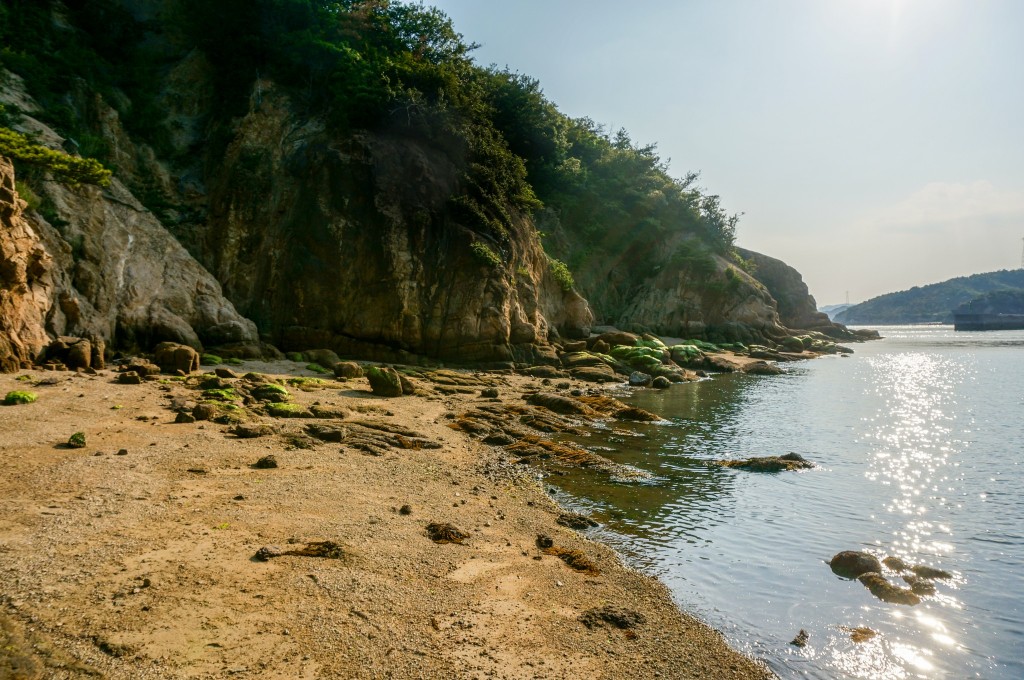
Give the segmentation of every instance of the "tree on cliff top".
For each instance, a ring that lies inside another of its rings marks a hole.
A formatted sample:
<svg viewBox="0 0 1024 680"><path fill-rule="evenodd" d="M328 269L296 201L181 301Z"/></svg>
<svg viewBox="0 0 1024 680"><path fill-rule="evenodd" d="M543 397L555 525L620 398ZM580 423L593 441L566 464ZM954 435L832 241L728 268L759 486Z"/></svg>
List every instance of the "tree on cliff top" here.
<svg viewBox="0 0 1024 680"><path fill-rule="evenodd" d="M525 75L477 66L470 57L473 49L441 11L423 5L384 0L167 0L156 19L139 23L115 0L52 0L46 1L0 0L0 64L23 75L55 125L66 135L87 136L86 125L63 103L80 77L111 102L131 101L118 109L126 126L152 145L165 133L156 90L160 75L193 48L204 52L216 71L223 117L244 112L253 81L260 77L272 78L312 113L324 113L339 132L360 128L396 131L447 144L456 139L467 146L464 194L454 203L463 216L500 241L511 225L511 210L530 211L545 205L558 214L565 229L610 247L641 237L656 239L679 232L697 236L711 252L728 253L733 243L737 218L722 210L718 196L704 194L695 186L696 174L674 180L652 146L635 145L624 130L611 135L588 119L569 119L545 97L538 81Z"/></svg>

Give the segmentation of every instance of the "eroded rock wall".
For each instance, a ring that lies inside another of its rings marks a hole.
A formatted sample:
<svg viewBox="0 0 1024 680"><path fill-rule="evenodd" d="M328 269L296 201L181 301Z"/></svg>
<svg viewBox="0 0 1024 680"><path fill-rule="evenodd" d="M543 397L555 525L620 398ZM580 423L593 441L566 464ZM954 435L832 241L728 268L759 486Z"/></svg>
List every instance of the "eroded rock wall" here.
<svg viewBox="0 0 1024 680"><path fill-rule="evenodd" d="M39 170L32 172L31 187L37 195L39 210L27 210L15 193L14 169L5 159L0 166L0 201L3 223L0 304L0 365L9 371L37 356L48 342L59 335L91 338L116 349L149 351L158 341L176 341L198 348L231 344L254 346L259 340L255 324L238 313L222 293L220 285L117 178L108 189L89 186L69 187ZM0 103L14 103L23 114L14 127L57 149L64 140L32 114L38 110L18 78L0 71ZM90 111L102 113L109 136L122 145L125 158L152 157L152 151L138 152L120 126L115 112L94 97L88 97Z"/></svg>
<svg viewBox="0 0 1024 680"><path fill-rule="evenodd" d="M226 295L282 349L330 348L337 352L377 358L400 358L405 353L463 362L535 361L554 356L548 342L553 330L571 336L586 336L593 319L586 301L573 291L562 291L553 280L531 219L514 213L507 235L463 223L451 208L451 200L460 194L466 166L464 141L456 139L430 139L400 133L360 133L341 138L329 134L322 123L296 115L289 98L264 81L247 115L236 122L225 150L206 166L207 210L203 223L187 227L196 236L192 249L223 284ZM480 248L494 254L501 263L490 262Z"/></svg>
<svg viewBox="0 0 1024 680"><path fill-rule="evenodd" d="M52 276L53 264L38 235L23 218L25 203L16 193L14 168L8 159L0 156L0 371L11 372L31 364L48 342L45 326L46 316L53 304L54 281Z"/></svg>

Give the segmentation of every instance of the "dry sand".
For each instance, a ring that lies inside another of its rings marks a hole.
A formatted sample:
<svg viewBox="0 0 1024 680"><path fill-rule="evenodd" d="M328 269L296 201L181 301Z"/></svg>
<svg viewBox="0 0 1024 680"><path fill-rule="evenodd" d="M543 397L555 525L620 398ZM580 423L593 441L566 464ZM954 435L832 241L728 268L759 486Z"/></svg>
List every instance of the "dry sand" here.
<svg viewBox="0 0 1024 680"><path fill-rule="evenodd" d="M0 374L0 394L27 388L40 396L34 404L0 407L0 678L769 678L763 666L730 649L717 632L679 611L663 584L624 566L612 550L554 522L560 510L545 494L534 469L504 461L505 454L447 426L451 416L484 398L420 383L421 395L388 399L372 396L365 378L336 383L308 392L292 389L296 402L344 410L340 425L357 420L403 426L440 448L392 449L377 457L334 442L292 449L308 419L260 419L279 428L279 434L242 440L214 422L175 423L169 401L197 396L180 381L118 385L111 370L95 375L32 371L33 378L56 379L54 384L37 386ZM644 621L631 629L583 625L582 614L609 605L641 613ZM318 540L340 543L342 559L289 555L258 562L253 555L264 545L297 551ZM536 547L537 534L549 535L559 547L582 550L600 573L581 573ZM490 376L503 402L521 402L521 392L540 381L517 376ZM448 522L470 534L463 544L432 542L424 529L431 522ZM258 371L281 376L313 375L296 363L248 363L235 372ZM256 469L251 465L268 453L277 457L278 469ZM62 446L77 430L86 433L86 449Z"/></svg>

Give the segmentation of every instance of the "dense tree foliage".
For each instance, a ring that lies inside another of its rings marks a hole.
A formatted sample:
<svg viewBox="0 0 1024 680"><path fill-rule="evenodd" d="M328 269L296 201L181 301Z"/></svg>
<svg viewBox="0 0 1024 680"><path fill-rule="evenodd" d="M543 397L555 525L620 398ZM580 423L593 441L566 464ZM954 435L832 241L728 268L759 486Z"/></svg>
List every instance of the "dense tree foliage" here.
<svg viewBox="0 0 1024 680"><path fill-rule="evenodd" d="M452 201L455 209L498 245L506 237L515 211L534 211L546 206L567 230L610 249L642 236L654 239L682 232L696 236L707 252L729 253L738 219L723 211L718 197L698 190L695 174L674 180L652 146L635 145L624 130L611 134L588 119L569 119L547 100L536 80L522 74L477 66L470 57L475 45L466 42L441 11L423 5L384 0L167 0L161 15L145 23L138 22L115 0L0 0L0 64L23 75L61 133L88 139L88 130L65 103L78 78L116 104L127 127L159 146L160 114L153 89L157 74L192 49L202 50L215 68L223 115L237 115L248 105L252 85L259 78L271 78L311 113L324 114L341 133L355 128L386 130L464 146L467 166L463 193Z"/></svg>

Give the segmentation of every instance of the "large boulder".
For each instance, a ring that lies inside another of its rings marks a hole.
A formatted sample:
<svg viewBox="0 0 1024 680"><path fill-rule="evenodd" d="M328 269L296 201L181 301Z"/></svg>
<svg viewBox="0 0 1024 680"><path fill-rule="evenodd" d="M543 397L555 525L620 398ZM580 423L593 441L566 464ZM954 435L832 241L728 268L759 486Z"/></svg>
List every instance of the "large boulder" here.
<svg viewBox="0 0 1024 680"><path fill-rule="evenodd" d="M171 342L164 342L157 345L153 351L154 363L158 365L163 372L172 373L180 370L187 374L200 369L200 356L193 347Z"/></svg>
<svg viewBox="0 0 1024 680"><path fill-rule="evenodd" d="M103 368L102 353L102 344L95 349L92 342L85 338L62 336L52 341L46 349L45 356L48 362L56 361L62 363L70 369ZM98 360L94 363L94 357Z"/></svg>

